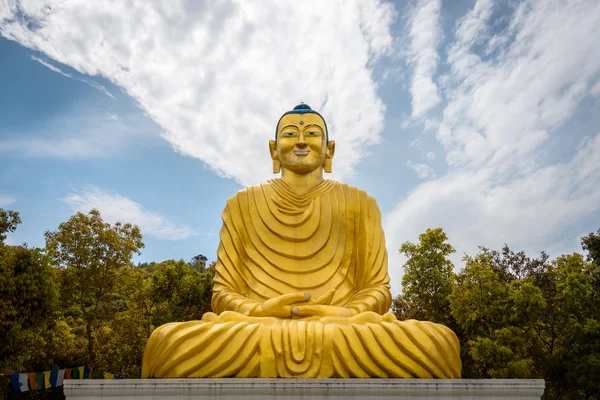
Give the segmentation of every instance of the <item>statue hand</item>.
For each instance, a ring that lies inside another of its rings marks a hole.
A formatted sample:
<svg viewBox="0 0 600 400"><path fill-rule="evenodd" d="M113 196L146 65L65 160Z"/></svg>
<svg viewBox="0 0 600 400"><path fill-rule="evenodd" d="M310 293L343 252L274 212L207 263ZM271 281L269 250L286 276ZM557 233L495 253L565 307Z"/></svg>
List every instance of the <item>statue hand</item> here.
<svg viewBox="0 0 600 400"><path fill-rule="evenodd" d="M358 313L354 310L349 308L343 307L334 306L326 305L299 305L293 307L291 311L293 317L309 317L313 316L328 317L352 317Z"/></svg>
<svg viewBox="0 0 600 400"><path fill-rule="evenodd" d="M266 317L291 318L291 309L295 304L307 302L312 296L308 293L289 293L268 300L259 305L251 314L251 316Z"/></svg>
<svg viewBox="0 0 600 400"><path fill-rule="evenodd" d="M304 304L308 305L330 305L332 300L335 293L335 289L333 288L329 290L324 294L314 299L311 298L311 299Z"/></svg>

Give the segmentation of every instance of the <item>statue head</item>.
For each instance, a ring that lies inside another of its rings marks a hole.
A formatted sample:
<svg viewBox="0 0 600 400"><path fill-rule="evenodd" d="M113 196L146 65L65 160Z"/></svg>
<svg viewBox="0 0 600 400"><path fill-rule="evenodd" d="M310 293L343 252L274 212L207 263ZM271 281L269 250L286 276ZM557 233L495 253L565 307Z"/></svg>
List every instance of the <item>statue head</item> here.
<svg viewBox="0 0 600 400"><path fill-rule="evenodd" d="M275 139L269 142L270 151L273 162L273 173L279 173L281 168L300 174L307 174L321 168L327 173L332 173L332 160L335 150L335 142L328 139L328 132L325 120L319 113L311 109L308 105L301 103L292 110L283 114L277 125Z"/></svg>

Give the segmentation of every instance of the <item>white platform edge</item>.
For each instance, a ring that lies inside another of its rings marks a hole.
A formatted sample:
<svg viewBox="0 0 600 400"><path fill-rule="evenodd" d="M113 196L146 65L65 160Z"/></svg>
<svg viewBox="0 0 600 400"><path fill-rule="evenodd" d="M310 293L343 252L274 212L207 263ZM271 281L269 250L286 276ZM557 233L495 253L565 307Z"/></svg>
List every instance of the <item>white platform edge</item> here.
<svg viewBox="0 0 600 400"><path fill-rule="evenodd" d="M103 399L132 398L148 400L165 398L176 399L258 399L265 400L271 398L302 399L336 398L405 399L516 399L540 399L545 387L544 380L520 380L498 379L472 380L400 379L247 379L224 378L220 379L146 379L102 380L64 380L64 391L67 399Z"/></svg>

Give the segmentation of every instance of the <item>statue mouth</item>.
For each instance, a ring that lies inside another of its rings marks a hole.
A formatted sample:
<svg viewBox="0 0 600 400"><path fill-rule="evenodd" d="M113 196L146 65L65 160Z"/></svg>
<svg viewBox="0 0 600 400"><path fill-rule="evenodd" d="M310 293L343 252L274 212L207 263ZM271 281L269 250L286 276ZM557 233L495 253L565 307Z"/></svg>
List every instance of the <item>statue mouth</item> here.
<svg viewBox="0 0 600 400"><path fill-rule="evenodd" d="M311 150L295 150L294 153L298 156L303 156L307 155L310 151Z"/></svg>

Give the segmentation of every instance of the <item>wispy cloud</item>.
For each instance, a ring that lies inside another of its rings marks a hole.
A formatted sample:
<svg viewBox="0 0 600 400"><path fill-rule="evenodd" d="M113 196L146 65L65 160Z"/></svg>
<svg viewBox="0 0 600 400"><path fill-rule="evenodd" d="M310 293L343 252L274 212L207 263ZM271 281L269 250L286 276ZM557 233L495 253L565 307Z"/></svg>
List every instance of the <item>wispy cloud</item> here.
<svg viewBox="0 0 600 400"><path fill-rule="evenodd" d="M74 211L78 211L86 213L93 209L98 209L105 220L111 223L119 222L126 223L131 223L139 226L143 235L148 235L158 239L169 240L182 240L198 234L195 230L184 225L170 220L157 212L147 210L140 204L128 198L115 193L112 193L97 186L89 185L80 190L75 190L63 199Z"/></svg>
<svg viewBox="0 0 600 400"><path fill-rule="evenodd" d="M439 56L437 52L438 43L441 35L440 22L440 0L419 0L412 14L410 25L410 48L408 60L413 69L412 80L410 90L412 98L412 117L417 118L421 117L438 104L441 99L433 77L439 62Z"/></svg>
<svg viewBox="0 0 600 400"><path fill-rule="evenodd" d="M59 68L46 61L43 60L35 56L31 56L30 58L35 61L39 63L53 71L62 75L69 78L73 78L78 81L82 82L102 92L108 96L114 99L116 98L102 85L92 80L84 79L79 77L75 77L72 75L64 72Z"/></svg>
<svg viewBox="0 0 600 400"><path fill-rule="evenodd" d="M392 43L390 29L395 17L393 5L376 0L310 2L302 4L303 23L290 23L289 16L298 14L298 3L274 0L261 3L261 7L245 2L185 2L175 5L168 1L149 2L138 0L127 6L107 1L73 2L54 2L42 0L34 7L24 3L20 5L19 18L8 18L0 27L0 34L25 46L41 51L47 56L84 74L104 76L125 89L164 130L164 136L177 151L203 160L219 174L232 177L244 184L255 183L271 176L267 163L255 162L269 159L266 144L273 135L275 123L280 115L302 101L321 111L327 118L332 137L338 141L334 173L338 176L349 176L358 161L367 154L369 146L380 141L385 108L378 95L371 71L372 62L389 53ZM17 12L16 4L7 12L14 16Z"/></svg>
<svg viewBox="0 0 600 400"><path fill-rule="evenodd" d="M59 68L35 56L31 56L31 59L39 63L53 71L62 75L69 78L72 78L72 75L68 74L64 72Z"/></svg>
<svg viewBox="0 0 600 400"><path fill-rule="evenodd" d="M17 198L11 195L4 194L0 194L0 207L6 207L16 202Z"/></svg>
<svg viewBox="0 0 600 400"><path fill-rule="evenodd" d="M435 172L432 167L429 166L425 164L418 163L414 163L410 161L407 161L407 166L411 168L420 179L435 178L436 176Z"/></svg>
<svg viewBox="0 0 600 400"><path fill-rule="evenodd" d="M426 158L429 160L434 160L436 157L435 153L431 152L429 152L426 154Z"/></svg>
<svg viewBox="0 0 600 400"><path fill-rule="evenodd" d="M115 99L114 95L108 91L106 87L92 80L87 79L77 78L77 80L87 84L88 85L100 91L109 97L113 99Z"/></svg>
<svg viewBox="0 0 600 400"><path fill-rule="evenodd" d="M458 250L455 260L458 265L463 252L473 254L479 245L497 248L506 242L521 249L537 251L561 247L554 244L563 241L565 232L600 209L600 136L596 130L576 148L562 148L574 154L570 160L558 162L547 157L547 139L566 130L565 125L586 97L593 94L593 88L600 73L600 41L600 3L593 1L568 2L556 1L526 1L518 4L506 29L494 36L490 29L493 6L491 2L481 0L458 22L455 39L448 47L449 75L445 78L447 99L437 137L444 149L449 171L446 175L419 185L387 216L385 224L390 248L390 271L395 292L399 291L401 258L396 251L404 240L414 240L427 228L441 226L447 231L451 242ZM496 46L495 52L486 52L488 46Z"/></svg>

